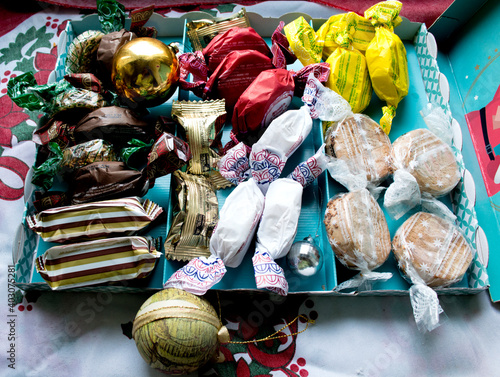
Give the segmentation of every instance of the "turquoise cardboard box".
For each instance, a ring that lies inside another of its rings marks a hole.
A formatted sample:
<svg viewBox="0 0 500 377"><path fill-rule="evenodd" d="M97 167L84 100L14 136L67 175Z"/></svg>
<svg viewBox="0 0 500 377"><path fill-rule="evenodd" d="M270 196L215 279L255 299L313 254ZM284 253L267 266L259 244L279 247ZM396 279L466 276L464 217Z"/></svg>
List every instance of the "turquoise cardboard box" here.
<svg viewBox="0 0 500 377"><path fill-rule="evenodd" d="M469 130L467 121L473 118L474 112L484 107L494 99L486 96L483 87L495 86L495 60L498 55L498 33L495 29L494 14L498 20L500 7L490 0L485 6L489 10L477 21L483 10L464 27L460 38L444 52L439 50L435 39L425 26L405 20L394 30L403 41L407 52L410 80L410 91L399 105L390 136L392 141L410 129L427 127L419 112L431 102L437 104L444 110L453 126L453 150L459 163L462 178L452 194L442 200L457 216L459 225L476 253L473 263L463 280L451 287L437 290L441 294L472 294L488 288L490 284L486 270L488 263L488 250L493 250L498 233L498 220L491 221L490 216L497 216L499 199L488 195L476 152L477 146L473 143L474 133ZM326 237L323 216L328 199L345 189L324 173L305 191L296 242L312 235L323 253L323 266L316 276L305 278L294 275L283 258L277 262L283 267L290 286L290 293L303 293L339 295L407 295L409 285L399 272L393 256L376 271L392 272L392 278L385 282L375 284L370 291L343 293L334 292L334 288L355 274L336 261ZM16 283L23 289L49 289L34 268L33 260L48 247L31 231L21 225L14 253L16 268ZM206 13L192 12L180 18L165 18L155 14L147 24L157 27L160 39L167 43L177 42L184 51L189 50L189 43L184 34L185 21L212 17ZM158 290L183 263L162 258L151 277L140 285L86 287L78 290L96 291L100 290L127 291ZM251 259L253 252L251 247L240 267L231 269L214 289L227 290L256 290ZM172 183L169 176L159 181L148 194L148 198L159 203L170 216L152 230L154 236L166 236L170 226L172 206ZM62 79L66 47L73 38L86 30L100 29L98 18L92 14L81 21L69 23L66 32L61 35L59 64L53 75L54 80ZM278 19L248 13L251 26L268 41L281 20L288 23L302 15L317 30L327 19L314 19L304 14L286 14ZM322 145L323 137L320 121L315 121L311 134L286 163L284 174L312 155ZM489 108L485 113L493 116L488 135L493 156L500 154L500 141L494 133L500 126L495 126L500 120L496 110ZM166 104L153 108L151 116L170 115L172 101L178 99L200 100L192 94L178 90ZM379 121L383 104L374 94L370 104L364 113ZM386 213L391 237L405 218L394 220ZM232 188L217 192L220 208ZM32 188L27 187L27 211L30 211ZM303 103L295 97L290 108L299 108ZM226 125L222 142L227 141L231 125ZM303 66L297 62L288 69L298 70ZM493 95L500 84L496 77L496 88L490 90ZM478 60L491 49L484 62ZM494 260L493 255L489 262L491 267ZM478 101L472 101L477 95Z"/></svg>

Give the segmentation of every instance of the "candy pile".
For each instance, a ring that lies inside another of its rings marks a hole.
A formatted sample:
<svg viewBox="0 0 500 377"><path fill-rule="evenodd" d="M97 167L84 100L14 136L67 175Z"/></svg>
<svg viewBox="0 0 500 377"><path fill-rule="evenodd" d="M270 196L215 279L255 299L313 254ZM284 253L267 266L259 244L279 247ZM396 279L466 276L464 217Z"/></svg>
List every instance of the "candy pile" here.
<svg viewBox="0 0 500 377"><path fill-rule="evenodd" d="M35 259L37 271L53 290L145 280L161 256L182 266L170 276L164 276L165 297L147 301L140 311L133 329L141 354L153 366L168 372L191 372L216 352L215 334L223 326L209 307L189 294L202 295L221 281L229 268L238 268L250 251L256 288L287 296L289 288L282 263L295 241L306 188L326 170L328 184L338 183L346 189L326 199L325 214L318 220L339 263L358 274L336 286L335 291L363 291L392 278L394 274L377 271L393 252L401 271L411 285L410 292L418 326L427 331L437 327L440 308L433 288L448 286L462 279L474 253L453 222L453 216L439 198L451 192L461 177L449 141L434 129L417 128L391 141L389 135L398 105L408 93L409 83L405 47L393 30L400 22L401 2L390 0L374 5L361 16L350 12L330 17L317 31L302 17L278 25L268 42L253 29L244 10L229 17L188 21L185 31L193 51L181 51L160 41L154 28L144 26L153 10L152 6L131 12L132 26L125 30L125 8L114 0L97 0L101 30L89 30L77 36L68 48L64 81L39 86L30 71L9 81L8 94L18 106L45 113L32 139L39 145L31 181L36 188L25 224L52 246ZM170 331L173 325L193 321L198 325L204 320L208 321L197 332L209 331L206 354L189 363L161 359L151 350L164 340L152 339L157 328ZM171 203L164 243L147 235L149 229L165 219L165 211L148 196L158 179L171 175ZM324 144L309 153L306 160L286 171L288 159L298 150L314 129L323 137ZM296 260L290 269L303 277L322 268L315 254L310 260ZM374 93L385 103L379 122L364 113ZM178 89L192 100L171 100L162 115L153 120L150 109L166 103ZM407 217L391 240L386 216L396 219ZM288 68L297 60L304 66L297 71ZM219 190L227 190L223 204L219 203ZM184 304L178 313L171 309L179 300ZM308 250L319 254L312 243ZM230 141L223 146L223 136Z"/></svg>

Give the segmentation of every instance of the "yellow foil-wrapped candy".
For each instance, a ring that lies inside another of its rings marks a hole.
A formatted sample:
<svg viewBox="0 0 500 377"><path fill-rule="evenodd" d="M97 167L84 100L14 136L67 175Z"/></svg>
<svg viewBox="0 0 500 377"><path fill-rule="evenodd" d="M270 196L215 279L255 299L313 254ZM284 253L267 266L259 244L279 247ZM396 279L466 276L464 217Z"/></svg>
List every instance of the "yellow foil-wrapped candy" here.
<svg viewBox="0 0 500 377"><path fill-rule="evenodd" d="M348 101L354 113L360 113L369 105L372 94L372 88L365 56L358 50L354 49L352 45L353 36L356 30L357 16L352 12L340 15L334 22L330 24L330 33L338 46L330 55L326 61L331 66L330 75L326 83L326 86L339 94Z"/></svg>
<svg viewBox="0 0 500 377"><path fill-rule="evenodd" d="M229 333L219 319L216 312L209 302L203 298L175 288L169 288L156 293L152 296L141 306L134 320L132 334L139 352L145 361L152 367L166 373L174 375L189 374L210 361L221 361L218 348L220 343L227 343L229 339Z"/></svg>
<svg viewBox="0 0 500 377"><path fill-rule="evenodd" d="M319 46L323 46L322 56L325 61L339 46L334 32L332 32L332 27L335 31L340 20L345 17L345 14L339 14L332 16L320 27L316 33L316 44ZM357 50L364 52L373 38L375 33L375 30L370 21L355 13L353 13L349 16L354 19L355 23L354 24L355 29L352 35L352 47Z"/></svg>
<svg viewBox="0 0 500 377"><path fill-rule="evenodd" d="M134 39L121 47L115 54L112 65L111 79L115 86L116 92L132 107L138 106L151 107L157 106L169 99L177 88L180 74L179 63L176 56L177 49L173 46L168 46L154 38L143 37Z"/></svg>
<svg viewBox="0 0 500 377"><path fill-rule="evenodd" d="M379 122L384 131L389 134L396 109L400 101L408 94L409 82L408 67L405 48L401 40L393 31L394 27L398 25L402 21L399 15L402 5L400 1L385 1L377 4L365 11L365 18L369 19L375 28L375 35L368 47L366 51L366 57L373 89L379 98L388 104L382 108L383 115Z"/></svg>
<svg viewBox="0 0 500 377"><path fill-rule="evenodd" d="M323 46L316 43L316 34L314 30L306 20L301 16L285 26L284 30L291 49L301 63L305 66L320 62L322 57L322 52Z"/></svg>
<svg viewBox="0 0 500 377"><path fill-rule="evenodd" d="M285 32L291 49L304 66L314 63L320 62L323 57L330 64L331 70L326 86L340 95L349 102L353 112L362 112L368 105L371 99L372 90L365 56L358 50L353 47L353 39L356 34L359 41L364 39L367 46L370 33L366 31L371 27L366 28L366 20L362 22L363 18L352 12L331 16L326 25L316 33L303 17L298 18L284 27ZM362 33L358 33L358 25L360 25ZM326 56L325 51L331 52Z"/></svg>

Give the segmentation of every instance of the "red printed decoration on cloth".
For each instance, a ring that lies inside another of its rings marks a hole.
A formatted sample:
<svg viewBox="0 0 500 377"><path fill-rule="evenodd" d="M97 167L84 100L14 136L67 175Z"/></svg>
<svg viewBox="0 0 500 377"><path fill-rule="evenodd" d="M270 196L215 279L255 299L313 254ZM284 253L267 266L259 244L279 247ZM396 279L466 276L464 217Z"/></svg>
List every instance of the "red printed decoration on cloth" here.
<svg viewBox="0 0 500 377"><path fill-rule="evenodd" d="M43 85L47 83L50 74L54 69L56 64L57 58L57 46L54 46L50 51L50 53L37 52L35 56L34 65L37 72L34 74L37 82L39 85Z"/></svg>

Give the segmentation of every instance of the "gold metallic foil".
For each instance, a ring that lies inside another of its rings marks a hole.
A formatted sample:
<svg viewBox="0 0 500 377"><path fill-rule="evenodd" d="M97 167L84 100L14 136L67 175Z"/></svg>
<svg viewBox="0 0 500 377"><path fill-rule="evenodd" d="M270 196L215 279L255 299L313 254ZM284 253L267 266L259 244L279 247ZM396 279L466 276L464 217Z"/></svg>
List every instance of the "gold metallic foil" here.
<svg viewBox="0 0 500 377"><path fill-rule="evenodd" d="M177 201L173 211L173 216L170 229L165 244L165 254L167 259L171 259L183 261L188 261L196 257L210 255L209 246L210 237L218 221L219 210L217 197L214 189L210 181L204 175L196 175L185 173L177 170L173 175L176 187L175 189Z"/></svg>

